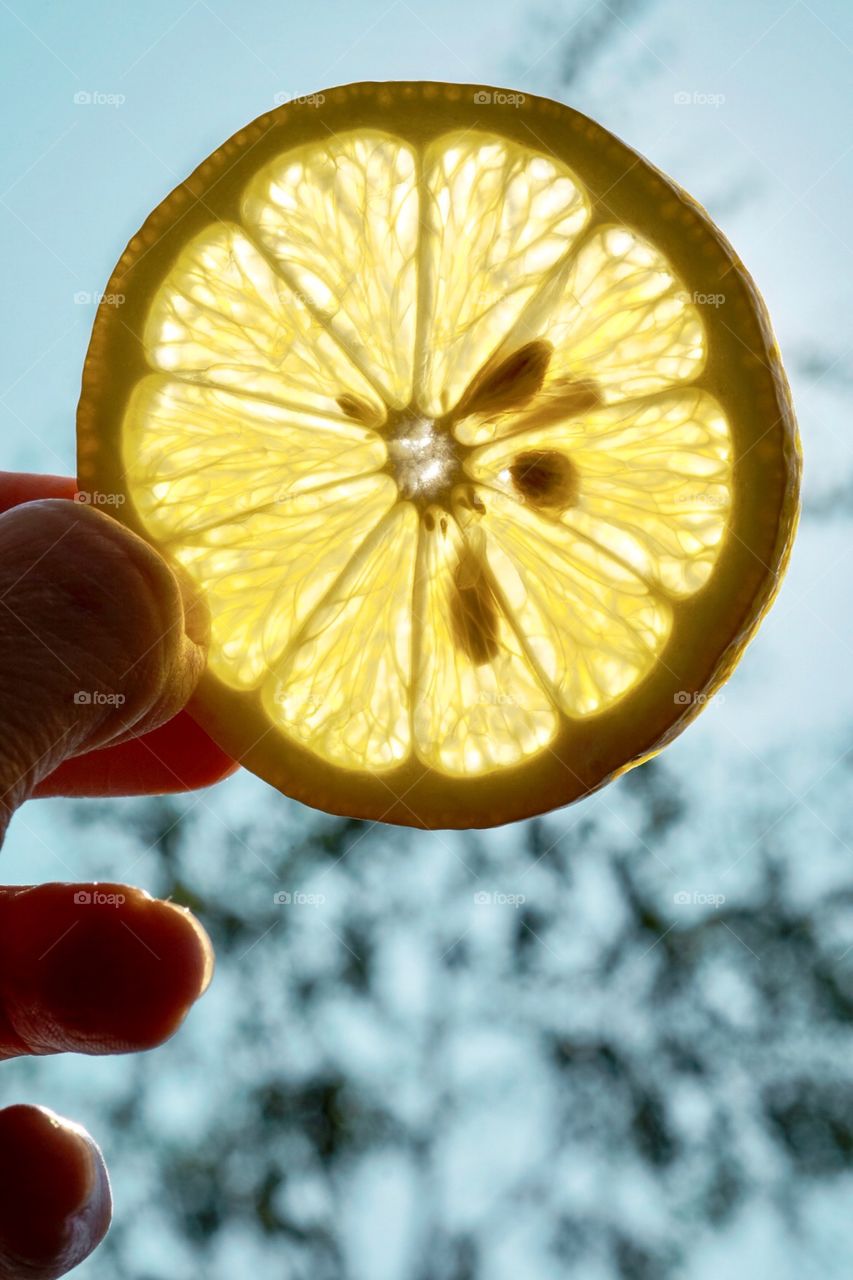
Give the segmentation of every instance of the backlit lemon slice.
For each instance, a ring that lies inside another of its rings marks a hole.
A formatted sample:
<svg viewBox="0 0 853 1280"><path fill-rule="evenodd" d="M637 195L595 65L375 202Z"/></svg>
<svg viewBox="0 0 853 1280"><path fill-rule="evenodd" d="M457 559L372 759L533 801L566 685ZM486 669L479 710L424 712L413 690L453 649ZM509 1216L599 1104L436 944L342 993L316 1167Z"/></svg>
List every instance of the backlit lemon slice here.
<svg viewBox="0 0 853 1280"><path fill-rule="evenodd" d="M188 575L210 605L210 664L191 710L227 751L286 793L333 812L423 826L486 826L534 814L580 797L656 751L688 722L731 671L775 593L798 518L799 449L787 385L764 307L746 271L702 210L670 181L595 123L555 102L468 86L393 83L346 86L270 112L227 141L157 208L120 258L95 321L78 414L79 485L126 499L111 509Z"/></svg>

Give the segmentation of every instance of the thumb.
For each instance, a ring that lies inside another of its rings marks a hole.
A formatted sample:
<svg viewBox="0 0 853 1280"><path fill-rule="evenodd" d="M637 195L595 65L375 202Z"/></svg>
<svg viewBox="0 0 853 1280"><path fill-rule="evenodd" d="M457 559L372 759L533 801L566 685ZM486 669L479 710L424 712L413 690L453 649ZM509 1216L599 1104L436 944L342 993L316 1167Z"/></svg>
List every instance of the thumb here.
<svg viewBox="0 0 853 1280"><path fill-rule="evenodd" d="M67 501L52 499L26 503L0 515L0 839L11 812L30 795L35 785L67 757L105 745L131 732L142 733L168 720L186 703L202 672L205 658L206 620L197 601L186 610L180 585L167 565L148 544L96 509Z"/></svg>

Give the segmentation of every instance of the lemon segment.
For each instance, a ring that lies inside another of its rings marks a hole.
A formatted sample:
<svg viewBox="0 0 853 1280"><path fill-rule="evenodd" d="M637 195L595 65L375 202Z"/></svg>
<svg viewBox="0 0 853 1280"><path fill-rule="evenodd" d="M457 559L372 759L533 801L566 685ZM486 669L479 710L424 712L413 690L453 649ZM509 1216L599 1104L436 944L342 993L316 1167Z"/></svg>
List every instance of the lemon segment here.
<svg viewBox="0 0 853 1280"><path fill-rule="evenodd" d="M654 664L669 634L672 622L672 608L637 574L567 526L482 488L477 493L485 512L480 521L487 561L500 586L507 610L545 682L567 715L584 716L604 710L627 692Z"/></svg>
<svg viewBox="0 0 853 1280"><path fill-rule="evenodd" d="M468 476L517 502L525 502L523 476L513 471L514 460L534 456L564 456L577 476L570 502L557 514L561 522L676 598L688 596L702 587L712 571L727 526L732 498L732 446L727 422L715 397L696 389L686 389L588 411L579 418L532 430L520 430L474 451L464 465Z"/></svg>
<svg viewBox="0 0 853 1280"><path fill-rule="evenodd" d="M346 420L336 422L318 414L261 402L205 385L185 382L152 374L136 386L124 423L129 476L137 505L154 534L168 543L266 508L285 512L285 505L300 494L366 475L381 469L387 455L385 443L377 433Z"/></svg>
<svg viewBox="0 0 853 1280"><path fill-rule="evenodd" d="M401 763L410 751L410 696L412 636L412 590L418 535L418 515L409 503L398 503L352 561L321 605L312 614L297 641L264 688L264 702L272 722L327 759L349 768L380 770Z"/></svg>
<svg viewBox="0 0 853 1280"><path fill-rule="evenodd" d="M441 508L433 507L424 516L416 589L415 618L419 640L413 699L413 734L419 759L449 774L473 776L514 764L545 747L553 739L559 721L556 712L497 599L478 545L472 549L455 520Z"/></svg>
<svg viewBox="0 0 853 1280"><path fill-rule="evenodd" d="M264 168L251 183L242 202L243 221L265 247L284 279L327 327L389 404L402 408L411 398L415 332L418 223L419 215L415 157L412 149L393 137L376 131L349 132L285 155Z"/></svg>
<svg viewBox="0 0 853 1280"><path fill-rule="evenodd" d="M369 403L374 421L382 422L385 405L296 291L290 288L239 226L215 223L196 235L184 248L154 297L144 331L144 349L152 366L193 381L205 382L301 409L329 413L336 418L342 417L337 397L349 394Z"/></svg>
<svg viewBox="0 0 853 1280"><path fill-rule="evenodd" d="M424 201L421 216L424 227L421 248L421 306L424 317L415 401L424 414L438 417L456 405L471 378L510 329L545 274L562 259L589 218L589 201L568 167L530 149L509 145L501 137L464 132L442 136L424 154Z"/></svg>
<svg viewBox="0 0 853 1280"><path fill-rule="evenodd" d="M387 476L375 475L322 490L295 495L292 499L247 516L221 522L196 535L188 535L172 550L176 560L187 570L207 600L211 615L211 638L209 662L216 674L230 687L251 688L258 685L294 635L349 563L353 548L365 539L395 502L397 491Z"/></svg>
<svg viewBox="0 0 853 1280"><path fill-rule="evenodd" d="M553 351L541 392L525 417L528 426L547 425L566 407L571 410L645 396L696 378L703 369L706 353L706 337L699 311L663 254L633 230L610 226L597 230L542 285L500 344L508 352L533 339L547 339ZM509 419L471 419L459 423L458 439L469 445L484 443L520 425Z"/></svg>
<svg viewBox="0 0 853 1280"><path fill-rule="evenodd" d="M606 402L649 394L697 376L702 370L706 341L700 314L664 256L642 237L627 228L609 226L598 231L580 250L568 273L564 295L545 324L557 356L549 368L549 381L567 374L593 377Z"/></svg>

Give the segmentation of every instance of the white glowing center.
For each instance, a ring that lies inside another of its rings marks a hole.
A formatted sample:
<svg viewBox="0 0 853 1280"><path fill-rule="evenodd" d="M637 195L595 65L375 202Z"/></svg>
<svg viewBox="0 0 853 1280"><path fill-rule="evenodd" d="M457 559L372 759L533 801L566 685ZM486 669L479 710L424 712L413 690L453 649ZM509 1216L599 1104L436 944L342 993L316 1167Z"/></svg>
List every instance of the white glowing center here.
<svg viewBox="0 0 853 1280"><path fill-rule="evenodd" d="M395 479L402 497L409 499L421 498L428 501L437 497L447 488L457 464L454 442L448 432L438 429L433 419L413 414L403 420L394 436L388 442L388 453Z"/></svg>

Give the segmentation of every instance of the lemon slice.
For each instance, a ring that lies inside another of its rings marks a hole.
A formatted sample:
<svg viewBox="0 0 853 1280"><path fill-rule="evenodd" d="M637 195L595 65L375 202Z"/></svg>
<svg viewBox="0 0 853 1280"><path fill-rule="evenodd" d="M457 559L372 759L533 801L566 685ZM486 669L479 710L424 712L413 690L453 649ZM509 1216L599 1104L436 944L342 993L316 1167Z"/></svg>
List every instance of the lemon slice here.
<svg viewBox="0 0 853 1280"><path fill-rule="evenodd" d="M598 125L557 102L471 86L393 82L346 86L266 114L224 144L155 210L119 260L96 318L78 411L79 484L114 497L112 509L191 579L211 609L211 657L191 710L225 750L287 794L335 813L430 827L492 826L574 801L658 750L694 716L732 670L775 593L791 547L798 513L799 444L787 385L764 306L743 266L701 209L674 184Z"/></svg>

